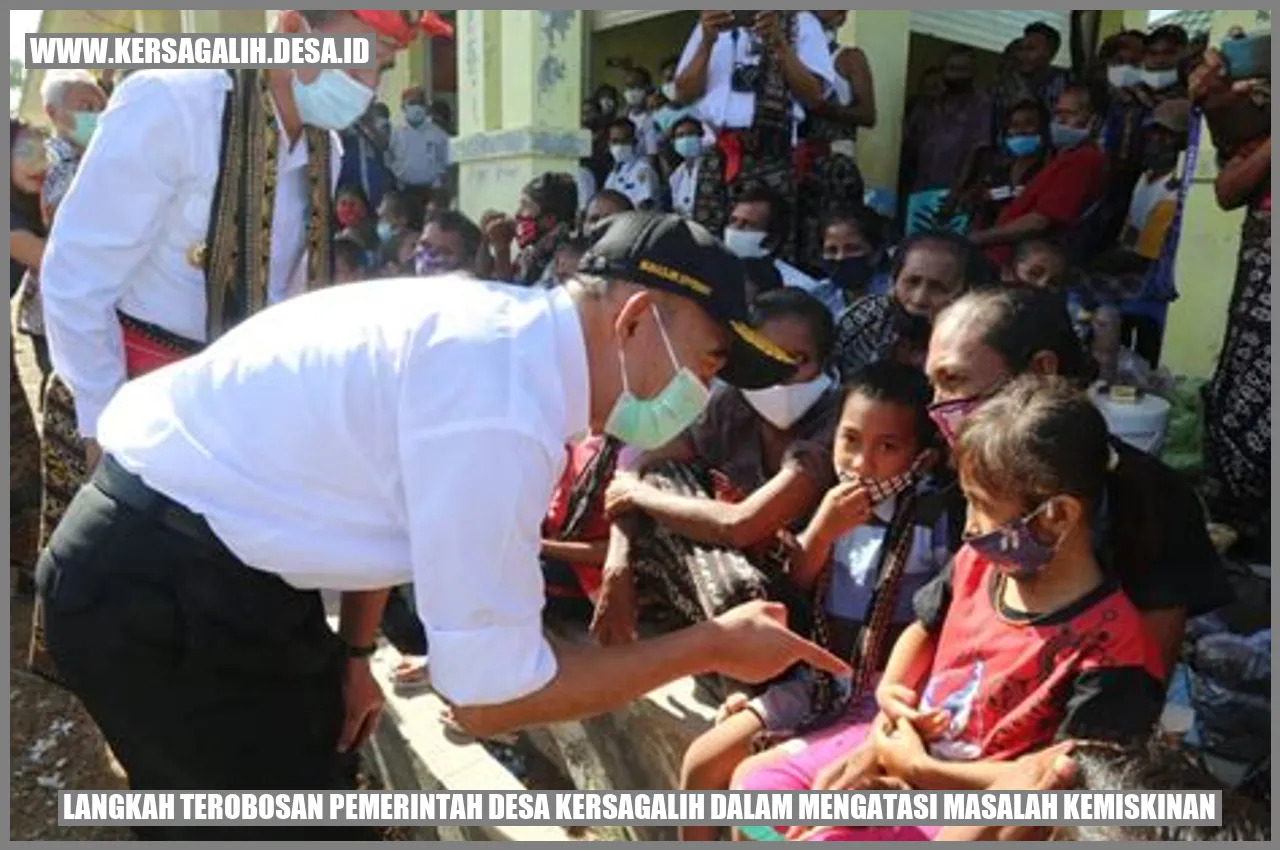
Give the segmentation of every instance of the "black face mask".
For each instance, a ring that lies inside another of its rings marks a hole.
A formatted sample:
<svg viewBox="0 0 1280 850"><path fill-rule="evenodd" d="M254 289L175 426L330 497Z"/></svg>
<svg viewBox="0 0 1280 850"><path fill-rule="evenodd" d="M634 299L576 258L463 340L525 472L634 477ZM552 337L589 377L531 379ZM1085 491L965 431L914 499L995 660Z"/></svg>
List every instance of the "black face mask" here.
<svg viewBox="0 0 1280 850"><path fill-rule="evenodd" d="M864 292L874 272L874 266L871 255L864 255L835 260L823 260L829 278L844 291L851 292Z"/></svg>

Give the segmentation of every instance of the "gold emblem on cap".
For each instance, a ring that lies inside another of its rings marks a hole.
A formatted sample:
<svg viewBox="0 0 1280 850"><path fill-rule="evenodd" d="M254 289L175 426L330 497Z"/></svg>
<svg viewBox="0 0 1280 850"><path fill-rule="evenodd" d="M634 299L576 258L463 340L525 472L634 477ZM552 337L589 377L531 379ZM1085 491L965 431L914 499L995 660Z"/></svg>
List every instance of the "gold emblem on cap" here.
<svg viewBox="0 0 1280 850"><path fill-rule="evenodd" d="M203 269L207 254L207 243L204 241L200 241L191 245L187 252L186 259L191 266L198 269Z"/></svg>
<svg viewBox="0 0 1280 850"><path fill-rule="evenodd" d="M746 342L770 357L791 366L798 365L798 359L789 354L755 329L744 323L737 321L731 321L730 325L733 331Z"/></svg>

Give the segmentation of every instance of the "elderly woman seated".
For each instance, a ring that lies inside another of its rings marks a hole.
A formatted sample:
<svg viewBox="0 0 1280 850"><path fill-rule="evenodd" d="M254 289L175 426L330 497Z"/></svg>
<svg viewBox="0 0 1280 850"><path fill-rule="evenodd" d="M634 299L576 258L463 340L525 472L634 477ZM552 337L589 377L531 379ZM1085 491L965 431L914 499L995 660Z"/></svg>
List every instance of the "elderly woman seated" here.
<svg viewBox="0 0 1280 850"><path fill-rule="evenodd" d="M657 602L657 613L682 622L702 621L749 599L771 597L797 602L781 568L787 549L782 533L804 524L834 480L830 453L841 400L832 380L824 371L833 339L833 321L823 304L801 290L785 288L761 294L753 304L755 324L764 335L799 360L800 367L790 383L758 391L742 391L726 386L717 387L702 418L678 439L616 475L606 495L606 506L614 522L593 631L601 642L623 642L634 637L637 614L637 586ZM791 605L793 615L805 606Z"/></svg>

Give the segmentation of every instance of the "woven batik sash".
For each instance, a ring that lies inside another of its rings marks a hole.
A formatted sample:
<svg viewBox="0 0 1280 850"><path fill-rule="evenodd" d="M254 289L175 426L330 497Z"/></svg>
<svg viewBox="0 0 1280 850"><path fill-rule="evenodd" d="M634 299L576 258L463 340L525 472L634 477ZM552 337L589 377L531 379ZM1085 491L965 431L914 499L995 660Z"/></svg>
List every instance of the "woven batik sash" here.
<svg viewBox="0 0 1280 850"><path fill-rule="evenodd" d="M210 342L267 305L271 239L278 174L280 130L264 71L250 70L229 71L233 84L224 109L220 166L203 257L208 301L208 338ZM332 200L330 134L307 126L303 132L308 146L306 240L309 289L326 286L332 281Z"/></svg>

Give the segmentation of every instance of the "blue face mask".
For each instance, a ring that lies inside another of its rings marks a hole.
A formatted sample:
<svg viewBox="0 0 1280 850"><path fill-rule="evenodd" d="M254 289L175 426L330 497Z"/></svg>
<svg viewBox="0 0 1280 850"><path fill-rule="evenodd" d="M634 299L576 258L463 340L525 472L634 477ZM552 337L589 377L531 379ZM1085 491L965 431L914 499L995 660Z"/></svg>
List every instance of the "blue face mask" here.
<svg viewBox="0 0 1280 850"><path fill-rule="evenodd" d="M70 140L81 148L86 147L96 130L100 113L85 111L77 111L72 113L74 124L69 135Z"/></svg>
<svg viewBox="0 0 1280 850"><path fill-rule="evenodd" d="M338 131L351 126L364 114L375 95L374 91L341 70L331 68L322 70L311 84L303 84L295 73L292 82L292 91L300 118L304 123L317 128Z"/></svg>
<svg viewBox="0 0 1280 850"><path fill-rule="evenodd" d="M1051 126L1051 136L1054 147L1059 150L1068 150L1076 148L1090 136L1089 128L1081 128L1071 127L1055 121Z"/></svg>
<svg viewBox="0 0 1280 850"><path fill-rule="evenodd" d="M668 444L693 424L706 406L710 394L706 386L688 368L681 366L671 345L660 315L654 306L653 312L673 367L676 373L661 392L649 399L639 399L630 392L624 353L619 349L623 388L604 427L605 432L642 451L652 451Z"/></svg>
<svg viewBox="0 0 1280 850"><path fill-rule="evenodd" d="M1017 157L1029 156L1038 152L1041 146L1041 137L1037 135L1015 135L1006 137L1004 144L1007 152L1012 156Z"/></svg>
<svg viewBox="0 0 1280 850"><path fill-rule="evenodd" d="M407 123L412 126L417 127L421 126L428 117L426 107L416 104L409 104L402 109Z"/></svg>
<svg viewBox="0 0 1280 850"><path fill-rule="evenodd" d="M1030 579L1042 573L1051 563L1062 539L1048 545L1039 538L1030 527L1033 519L1046 510L1050 503L1046 502L1026 516L988 533L965 538L965 543L1003 574L1014 579Z"/></svg>
<svg viewBox="0 0 1280 850"><path fill-rule="evenodd" d="M678 155L687 160L696 158L702 153L702 139L696 136L682 136L674 139L673 144L673 148Z"/></svg>
<svg viewBox="0 0 1280 850"><path fill-rule="evenodd" d="M376 232L378 237L381 242L388 242L394 235L395 231L391 223L386 221L379 221L376 226Z"/></svg>

